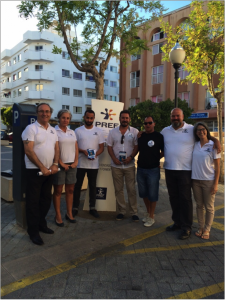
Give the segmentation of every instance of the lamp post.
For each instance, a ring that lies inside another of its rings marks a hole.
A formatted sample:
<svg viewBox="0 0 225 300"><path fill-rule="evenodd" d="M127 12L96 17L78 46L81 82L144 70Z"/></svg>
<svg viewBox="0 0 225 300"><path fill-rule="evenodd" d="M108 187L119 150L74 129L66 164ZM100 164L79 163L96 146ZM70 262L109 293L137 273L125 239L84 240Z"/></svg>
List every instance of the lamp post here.
<svg viewBox="0 0 225 300"><path fill-rule="evenodd" d="M175 108L178 107L178 101L177 97L178 89L178 82L179 74L178 70L181 66L185 58L185 52L183 48L182 48L177 40L176 44L175 45L171 50L169 56L171 64L172 63L175 70L175 103Z"/></svg>

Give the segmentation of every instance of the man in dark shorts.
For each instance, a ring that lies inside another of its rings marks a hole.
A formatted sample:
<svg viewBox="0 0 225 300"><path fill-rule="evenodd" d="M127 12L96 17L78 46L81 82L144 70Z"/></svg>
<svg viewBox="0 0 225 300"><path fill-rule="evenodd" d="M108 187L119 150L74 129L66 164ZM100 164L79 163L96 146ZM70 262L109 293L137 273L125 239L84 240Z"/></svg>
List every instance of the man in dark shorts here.
<svg viewBox="0 0 225 300"><path fill-rule="evenodd" d="M137 174L137 179L139 192L139 196L143 199L147 210L146 217L142 221L144 222L144 226L148 227L152 226L155 222L154 215L156 204L158 200L159 185L160 175L160 158L164 156L164 140L163 135L158 132L154 132L155 123L152 117L150 116L145 118L144 122L145 130L142 134L140 138L138 138L138 148L139 152Z"/></svg>

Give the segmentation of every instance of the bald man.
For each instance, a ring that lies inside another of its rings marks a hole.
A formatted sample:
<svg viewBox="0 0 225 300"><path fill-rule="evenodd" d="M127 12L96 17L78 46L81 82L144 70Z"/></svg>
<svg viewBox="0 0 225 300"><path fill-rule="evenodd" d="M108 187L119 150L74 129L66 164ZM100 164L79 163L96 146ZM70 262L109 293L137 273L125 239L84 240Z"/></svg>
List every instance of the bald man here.
<svg viewBox="0 0 225 300"><path fill-rule="evenodd" d="M171 111L170 120L171 118L171 126L166 127L160 132L164 137L164 154L165 160L164 165L167 187L169 195L169 198L172 210L172 219L175 223L165 229L168 231L173 231L181 229L182 231L179 237L181 240L190 238L193 220L193 209L191 193L191 174L192 154L195 141L193 131L193 126L183 121L184 117L182 109L176 108ZM221 148L218 140L212 137L211 137L219 153Z"/></svg>

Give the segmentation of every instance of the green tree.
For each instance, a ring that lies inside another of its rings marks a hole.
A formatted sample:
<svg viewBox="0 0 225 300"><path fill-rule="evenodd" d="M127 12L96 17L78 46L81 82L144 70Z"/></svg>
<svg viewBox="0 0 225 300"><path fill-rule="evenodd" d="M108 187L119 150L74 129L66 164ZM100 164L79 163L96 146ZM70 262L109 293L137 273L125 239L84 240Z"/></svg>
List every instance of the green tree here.
<svg viewBox="0 0 225 300"><path fill-rule="evenodd" d="M6 128L12 127L12 122L13 118L12 120L13 116L12 107L2 107L1 110L1 115L2 123L8 127Z"/></svg>
<svg viewBox="0 0 225 300"><path fill-rule="evenodd" d="M162 48L164 55L163 60L169 61L169 54L177 39L184 49L186 53L186 57L183 65L189 73L185 80L180 81L186 83L189 81L207 86L210 93L213 97L217 99L217 115L219 138L222 148L222 154L223 152L223 142L222 119L222 104L224 97L224 2L220 1L209 1L207 2L195 1L191 3L192 10L188 19L187 19L177 27L173 29L169 23L161 21L161 28L167 35L167 42ZM215 73L219 75L219 85L215 87L213 78ZM223 154L221 158L220 179L223 182Z"/></svg>
<svg viewBox="0 0 225 300"><path fill-rule="evenodd" d="M140 54L142 50L149 50L146 40L137 39L138 32L148 30L150 26L148 21L156 18L165 10L159 1L23 1L18 5L20 16L26 19L36 14L38 21L37 27L41 31L45 28L54 27L63 38L72 62L79 71L84 72L89 72L92 74L96 84L96 99L103 99L104 95L104 74L111 57L114 56L126 63L127 55ZM84 44L88 45L88 48L82 51L82 61L80 64L80 54L77 53L81 48L77 38L73 38L72 43L69 42L66 30L73 26L76 28L79 24L83 25L82 35L84 39ZM96 63L102 50L107 56L101 61L98 72L96 67ZM114 48L114 43L123 39L124 47L119 51ZM61 53L62 49L58 48L54 45L53 49L53 53ZM138 14L138 9L145 12L144 17Z"/></svg>
<svg viewBox="0 0 225 300"><path fill-rule="evenodd" d="M174 102L169 99L166 100L159 103L155 103L150 100L148 100L139 103L135 106L130 107L129 109L131 117L131 126L132 126L140 130L144 130L144 126L143 124L145 117L151 116L153 117L155 122L156 122L155 129L155 130L159 132L165 127L170 125L171 124L170 119L170 114L172 110L173 108L174 110ZM189 108L187 102L178 98L178 107L182 109L184 113L184 121L190 124L194 123L192 119L188 119L193 111L193 109Z"/></svg>

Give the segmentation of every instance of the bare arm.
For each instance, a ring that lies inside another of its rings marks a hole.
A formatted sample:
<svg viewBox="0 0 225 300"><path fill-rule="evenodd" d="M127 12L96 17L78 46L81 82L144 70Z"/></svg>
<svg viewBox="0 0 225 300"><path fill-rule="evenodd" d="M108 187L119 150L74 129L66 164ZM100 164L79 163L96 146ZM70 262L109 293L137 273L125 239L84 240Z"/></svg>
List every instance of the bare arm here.
<svg viewBox="0 0 225 300"><path fill-rule="evenodd" d="M100 155L104 150L104 143L100 144L99 143L99 148L97 152L96 153L96 157Z"/></svg>
<svg viewBox="0 0 225 300"><path fill-rule="evenodd" d="M217 149L217 154L221 153L221 145L219 141L219 140L214 137L210 136L210 138L214 143L213 149L214 148L215 149Z"/></svg>
<svg viewBox="0 0 225 300"><path fill-rule="evenodd" d="M79 147L79 152L85 154L83 155L88 156L88 154L87 150L81 149Z"/></svg>
<svg viewBox="0 0 225 300"><path fill-rule="evenodd" d="M54 165L57 164L58 164L59 160L59 153L60 153L58 141L55 143L55 153L53 161L53 163L54 163L56 164L52 164L52 166L48 169L51 170L51 173L54 174L58 172L58 166Z"/></svg>
<svg viewBox="0 0 225 300"><path fill-rule="evenodd" d="M37 156L33 149L34 145L34 142L32 141L25 140L24 142L23 140L25 154L26 154L30 161L34 164L40 169L43 174L43 176L49 176L51 173L40 161Z"/></svg>
<svg viewBox="0 0 225 300"><path fill-rule="evenodd" d="M131 162L133 158L137 155L138 151L138 145L135 145L133 150L130 156L128 157L124 160L123 161L124 164L127 164Z"/></svg>
<svg viewBox="0 0 225 300"><path fill-rule="evenodd" d="M218 184L220 172L220 159L214 159L215 176L214 183L213 187L211 191L211 194L216 194L216 193L218 189Z"/></svg>
<svg viewBox="0 0 225 300"><path fill-rule="evenodd" d="M160 160L163 156L164 158L164 151L161 151L160 154Z"/></svg>
<svg viewBox="0 0 225 300"><path fill-rule="evenodd" d="M120 160L116 158L114 154L114 152L112 146L108 146L107 149L108 147L108 152L113 161L116 165L120 165L123 164L119 161Z"/></svg>
<svg viewBox="0 0 225 300"><path fill-rule="evenodd" d="M71 164L72 169L73 168L76 168L78 164L78 160L79 154L78 144L76 140L75 145L75 160L73 164Z"/></svg>

